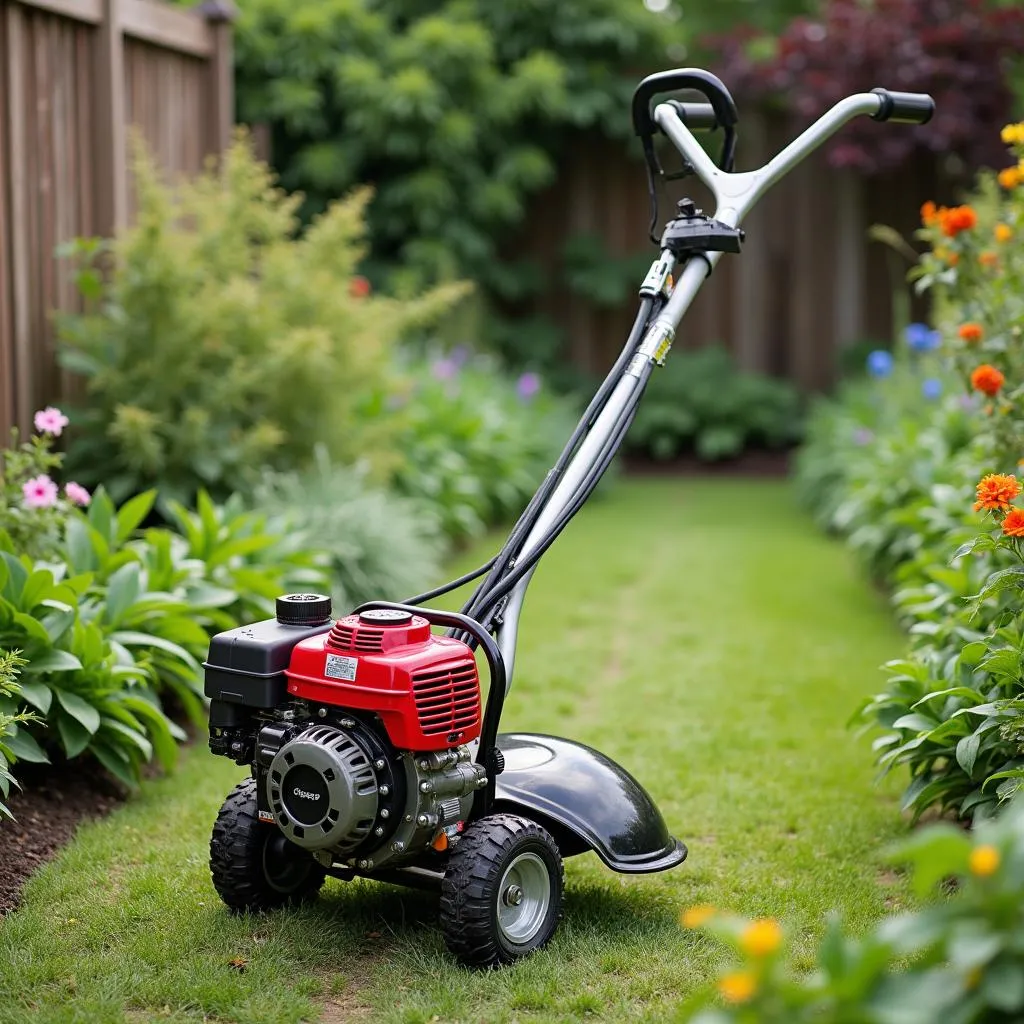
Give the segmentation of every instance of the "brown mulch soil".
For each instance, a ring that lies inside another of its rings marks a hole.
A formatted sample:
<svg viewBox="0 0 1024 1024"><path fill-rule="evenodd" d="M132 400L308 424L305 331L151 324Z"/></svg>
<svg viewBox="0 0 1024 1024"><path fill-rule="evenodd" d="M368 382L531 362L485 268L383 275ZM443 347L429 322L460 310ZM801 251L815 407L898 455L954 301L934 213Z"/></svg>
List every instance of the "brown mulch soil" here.
<svg viewBox="0 0 1024 1024"><path fill-rule="evenodd" d="M627 473L636 476L695 476L720 477L784 477L789 473L792 453L788 451L766 450L750 450L733 459L710 462L703 461L692 454L682 455L670 460L661 461L634 454L624 457L624 467Z"/></svg>
<svg viewBox="0 0 1024 1024"><path fill-rule="evenodd" d="M17 908L23 886L32 873L55 856L64 845L69 842L82 821L104 816L124 800L124 790L98 770L93 774L79 766L18 765L18 777L22 790L13 789L7 803L17 820L0 822L0 917Z"/></svg>

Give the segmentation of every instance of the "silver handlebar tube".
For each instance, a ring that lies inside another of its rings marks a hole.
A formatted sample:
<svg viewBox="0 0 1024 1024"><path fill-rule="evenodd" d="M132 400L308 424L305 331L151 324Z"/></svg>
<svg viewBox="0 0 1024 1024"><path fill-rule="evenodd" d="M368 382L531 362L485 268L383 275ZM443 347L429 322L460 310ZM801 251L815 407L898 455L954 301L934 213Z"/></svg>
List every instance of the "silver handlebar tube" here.
<svg viewBox="0 0 1024 1024"><path fill-rule="evenodd" d="M644 337L636 356L628 365L523 544L520 559L533 551L572 500L575 492L611 438L640 383L644 365L661 359L681 320L708 274L721 256L721 252L710 252L688 261L675 284L671 297ZM655 109L654 120L692 167L697 177L709 187L717 204L714 217L735 228L765 191L854 117L878 113L884 100L878 94L862 93L840 101L763 167L744 173L726 173L716 166L670 104L661 104ZM506 692L511 687L519 620L526 591L533 574L533 569L520 580L510 594L495 635L506 667Z"/></svg>

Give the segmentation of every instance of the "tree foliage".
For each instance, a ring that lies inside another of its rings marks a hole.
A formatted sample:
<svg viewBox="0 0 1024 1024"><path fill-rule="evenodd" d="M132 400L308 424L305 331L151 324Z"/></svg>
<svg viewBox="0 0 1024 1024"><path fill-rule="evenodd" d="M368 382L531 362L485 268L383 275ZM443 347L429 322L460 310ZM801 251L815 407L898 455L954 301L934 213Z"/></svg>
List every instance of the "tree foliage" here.
<svg viewBox="0 0 1024 1024"><path fill-rule="evenodd" d="M858 119L835 138L828 148L829 162L873 173L900 166L919 146L941 154L956 153L970 166L990 165L1001 157L997 129L1014 114L1012 83L1015 61L1024 51L1024 8L991 4L988 0L827 0L818 19L797 18L773 41L744 28L719 42L723 53L719 71L739 95L752 98L772 95L781 99L802 121L810 121L844 96L881 85L894 90L932 93L938 106L935 117L926 127L881 132L867 119Z"/></svg>

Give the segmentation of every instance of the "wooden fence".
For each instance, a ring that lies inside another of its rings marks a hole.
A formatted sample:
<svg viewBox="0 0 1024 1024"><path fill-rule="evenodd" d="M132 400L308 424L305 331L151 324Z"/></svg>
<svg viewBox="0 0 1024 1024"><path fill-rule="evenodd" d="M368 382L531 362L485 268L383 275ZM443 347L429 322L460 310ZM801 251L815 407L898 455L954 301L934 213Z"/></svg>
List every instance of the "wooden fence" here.
<svg viewBox="0 0 1024 1024"><path fill-rule="evenodd" d="M834 382L842 348L865 339L887 340L892 334L892 287L909 266L867 236L871 224L891 225L909 239L918 223L918 207L927 198L945 199L949 184L940 182L935 160L924 155L895 173L868 179L852 171L834 171L819 151L772 189L744 224L748 236L741 256L725 255L683 322L675 344L692 348L719 341L729 348L742 366L791 379L806 389L825 389ZM620 144L585 136L571 146L555 185L534 203L516 254L538 261L550 286L534 306L518 310L552 317L566 337L572 362L592 373L605 370L619 350L636 310L635 296L610 309L571 292L563 277L563 247L575 235L595 236L605 250L616 257L655 251L646 241L648 205L645 171L638 156L627 157ZM759 166L791 139L794 129L779 117L744 109L741 113L739 167ZM695 178L671 185L675 195L691 194L710 214L714 204ZM669 202L663 198L659 229L672 213ZM900 126L878 125L878 132L901 130ZM915 314L924 314L920 302L914 302Z"/></svg>
<svg viewBox="0 0 1024 1024"><path fill-rule="evenodd" d="M69 267L54 256L58 244L80 236L111 236L131 215L126 136L130 125L138 127L161 167L171 175L198 172L207 154L220 152L228 140L233 120L231 9L225 2L209 2L194 10L179 9L149 0L0 0L0 429L15 424L27 431L34 408L65 393L68 383L56 367L51 312L76 308L77 299Z"/></svg>

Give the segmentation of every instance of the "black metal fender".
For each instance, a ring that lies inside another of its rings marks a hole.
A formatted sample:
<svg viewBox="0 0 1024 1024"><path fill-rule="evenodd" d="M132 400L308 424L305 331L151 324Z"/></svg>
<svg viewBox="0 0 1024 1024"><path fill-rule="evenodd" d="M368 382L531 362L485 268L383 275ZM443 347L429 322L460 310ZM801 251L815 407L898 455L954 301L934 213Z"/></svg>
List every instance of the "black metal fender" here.
<svg viewBox="0 0 1024 1024"><path fill-rule="evenodd" d="M495 810L524 815L549 829L565 857L593 850L610 869L624 873L645 873L665 870L679 865L688 855L685 845L671 836L657 807L642 786L627 771L599 751L566 739L539 734L513 733L498 735L496 743L505 760L504 770L496 779Z"/></svg>

